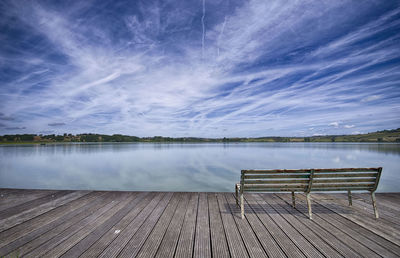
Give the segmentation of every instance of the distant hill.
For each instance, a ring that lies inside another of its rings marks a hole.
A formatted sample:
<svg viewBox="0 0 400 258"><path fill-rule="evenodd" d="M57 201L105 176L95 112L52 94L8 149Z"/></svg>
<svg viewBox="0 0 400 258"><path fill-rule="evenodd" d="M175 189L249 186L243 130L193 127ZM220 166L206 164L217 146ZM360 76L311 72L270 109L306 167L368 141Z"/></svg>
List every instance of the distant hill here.
<svg viewBox="0 0 400 258"><path fill-rule="evenodd" d="M66 142L400 142L400 128L399 129L379 131L365 134L347 135L329 135L321 136L299 137L268 137L246 138L209 138L181 137L177 138L157 136L151 137L140 137L117 134L112 135L94 134L89 133L85 134L80 134L74 135L70 134L58 135L53 134L49 135L24 134L6 135L0 136L0 144L15 143L39 143Z"/></svg>

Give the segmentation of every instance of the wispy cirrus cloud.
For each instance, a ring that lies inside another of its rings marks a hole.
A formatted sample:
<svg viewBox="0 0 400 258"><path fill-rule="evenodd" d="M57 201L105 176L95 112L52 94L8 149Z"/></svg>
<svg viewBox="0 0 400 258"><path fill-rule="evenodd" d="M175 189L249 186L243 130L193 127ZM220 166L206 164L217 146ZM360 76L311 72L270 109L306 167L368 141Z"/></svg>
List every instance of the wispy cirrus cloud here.
<svg viewBox="0 0 400 258"><path fill-rule="evenodd" d="M7 116L2 113L0 113L0 120L7 121L11 121L15 119L12 117Z"/></svg>
<svg viewBox="0 0 400 258"><path fill-rule="evenodd" d="M241 1L174 1L162 3L145 1L114 3L108 0L98 4L90 2L77 2L66 7L59 3L10 1L1 3L0 27L10 29L0 37L1 96L0 117L13 117L7 128L0 128L0 133L9 133L23 121L27 132L41 132L50 126L74 133L86 132L119 133L143 136L153 135L222 137L229 136L298 135L316 134L344 133L356 123L359 130L370 131L399 127L400 69L398 46L400 6L396 1L383 3L344 1L321 2ZM344 126L331 124L339 118Z"/></svg>
<svg viewBox="0 0 400 258"><path fill-rule="evenodd" d="M25 127L7 127L4 129L9 130L23 130L27 128Z"/></svg>
<svg viewBox="0 0 400 258"><path fill-rule="evenodd" d="M47 125L52 126L62 126L67 125L65 123L61 122L53 122L55 123L50 123Z"/></svg>
<svg viewBox="0 0 400 258"><path fill-rule="evenodd" d="M372 96L368 96L362 99L361 101L364 102L368 102L377 100L381 99L382 96L378 95L370 95Z"/></svg>

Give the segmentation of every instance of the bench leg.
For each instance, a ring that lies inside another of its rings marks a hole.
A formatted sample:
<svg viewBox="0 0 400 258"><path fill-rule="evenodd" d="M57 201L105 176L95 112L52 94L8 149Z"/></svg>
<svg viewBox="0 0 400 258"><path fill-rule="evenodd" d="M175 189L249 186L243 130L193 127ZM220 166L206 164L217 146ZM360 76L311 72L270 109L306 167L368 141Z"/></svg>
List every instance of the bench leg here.
<svg viewBox="0 0 400 258"><path fill-rule="evenodd" d="M244 219L244 200L243 193L240 194L240 199L241 213L241 218Z"/></svg>
<svg viewBox="0 0 400 258"><path fill-rule="evenodd" d="M295 195L293 191L292 193L292 200L293 208L295 208Z"/></svg>
<svg viewBox="0 0 400 258"><path fill-rule="evenodd" d="M236 205L239 206L238 197L239 197L238 194L238 186L236 183L235 187Z"/></svg>
<svg viewBox="0 0 400 258"><path fill-rule="evenodd" d="M312 211L311 206L310 193L307 193L306 196L307 203L308 209L309 217L312 221Z"/></svg>
<svg viewBox="0 0 400 258"><path fill-rule="evenodd" d="M348 198L349 206L352 206L352 197L351 192L352 191L348 190Z"/></svg>
<svg viewBox="0 0 400 258"><path fill-rule="evenodd" d="M374 210L375 218L378 219L379 217L379 215L377 209L376 203L375 192L371 192L372 203Z"/></svg>

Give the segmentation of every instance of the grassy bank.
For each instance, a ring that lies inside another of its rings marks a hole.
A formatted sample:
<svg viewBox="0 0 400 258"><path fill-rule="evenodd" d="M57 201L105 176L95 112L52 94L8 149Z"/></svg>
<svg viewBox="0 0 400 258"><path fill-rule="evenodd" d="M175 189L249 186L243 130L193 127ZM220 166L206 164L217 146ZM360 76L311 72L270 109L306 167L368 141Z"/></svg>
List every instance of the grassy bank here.
<svg viewBox="0 0 400 258"><path fill-rule="evenodd" d="M116 134L112 135L94 134L82 134L74 135L70 134L58 135L44 135L26 134L6 135L0 136L0 144L44 144L78 142L183 142L181 143L190 142L257 142L400 142L400 128L397 129L380 131L365 134L349 135L331 135L302 137L269 137L247 138L207 138L185 137L176 138L159 136L149 137L139 137Z"/></svg>

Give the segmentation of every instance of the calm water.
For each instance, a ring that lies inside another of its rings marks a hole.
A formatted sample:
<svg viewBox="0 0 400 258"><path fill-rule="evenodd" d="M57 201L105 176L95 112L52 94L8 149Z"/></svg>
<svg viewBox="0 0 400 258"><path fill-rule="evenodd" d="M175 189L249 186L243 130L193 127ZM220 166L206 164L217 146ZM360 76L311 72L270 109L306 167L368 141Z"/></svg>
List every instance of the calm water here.
<svg viewBox="0 0 400 258"><path fill-rule="evenodd" d="M161 191L234 191L234 185L239 179L241 169L310 168L371 167L383 166L383 172L378 191L385 192L400 192L400 144L340 143L238 143L223 144L219 143L207 144L181 144L125 143L109 144L102 144L54 144L44 146L36 145L0 146L0 187L17 188L56 189L132 190Z"/></svg>

